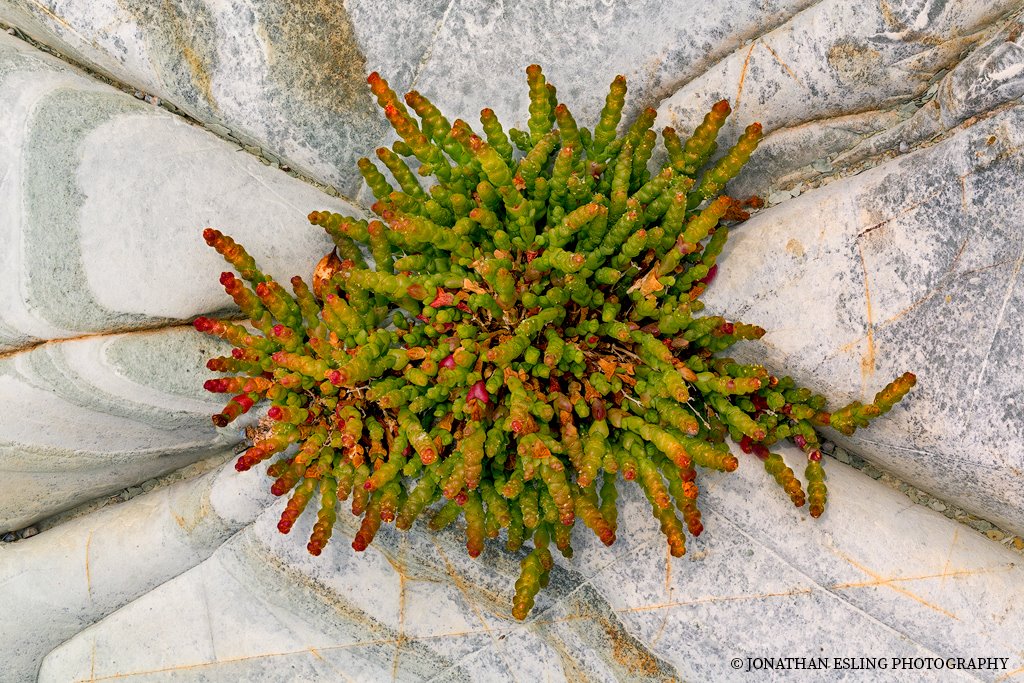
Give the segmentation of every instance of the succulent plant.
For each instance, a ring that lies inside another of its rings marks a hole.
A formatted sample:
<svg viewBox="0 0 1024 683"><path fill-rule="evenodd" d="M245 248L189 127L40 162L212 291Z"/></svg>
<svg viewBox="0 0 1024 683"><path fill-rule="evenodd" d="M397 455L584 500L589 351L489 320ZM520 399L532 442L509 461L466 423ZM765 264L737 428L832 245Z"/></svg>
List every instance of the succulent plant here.
<svg viewBox="0 0 1024 683"><path fill-rule="evenodd" d="M315 496L320 506L307 550L318 556L330 538L340 502L363 520L351 546L365 550L384 522L406 530L426 512L435 531L464 517L467 551L474 557L503 532L509 552L525 547L512 613L524 619L553 567L551 544L569 557L571 532L578 519L609 546L616 538L618 486L633 481L643 492L674 556L685 554L685 535L702 533L697 467L731 471L739 465L725 439L757 457L795 504L821 516L827 495L816 427L829 425L847 434L890 409L916 382L909 372L884 388L870 405L856 403L829 414L825 399L758 365L742 364L722 355L732 344L764 335L759 327L703 313L699 297L714 277L730 225L747 218L743 203L720 193L758 146L761 125L749 125L732 148L712 163L718 132L730 111L727 101L717 103L687 140L670 127L661 131L667 159L656 173L649 171L656 140L654 110L643 111L622 136L618 132L626 90L625 78L615 77L594 130L580 127L537 65L527 68L530 103L527 130L505 130L489 108L480 113L480 134L460 119L451 124L425 96L411 91L402 101L376 73L368 78L372 91L401 140L376 152L390 179L368 158L358 165L375 198L373 221L314 210L308 220L326 230L337 246L318 266L311 285L294 276L290 292L261 271L240 244L211 228L203 236L238 272L221 274L221 282L252 326L200 317L194 327L232 343L232 356L210 359L208 368L230 376L207 381L209 391L236 394L212 421L221 427L265 400L271 404L263 425L235 466L240 472L268 459L273 494L291 494L277 528L287 534ZM789 438L807 454L807 491L771 445Z"/></svg>

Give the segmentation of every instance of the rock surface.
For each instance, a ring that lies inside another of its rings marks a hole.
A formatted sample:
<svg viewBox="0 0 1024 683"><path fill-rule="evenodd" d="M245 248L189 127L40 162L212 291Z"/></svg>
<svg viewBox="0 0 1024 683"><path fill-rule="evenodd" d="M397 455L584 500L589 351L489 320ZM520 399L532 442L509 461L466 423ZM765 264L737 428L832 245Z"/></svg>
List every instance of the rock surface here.
<svg viewBox="0 0 1024 683"><path fill-rule="evenodd" d="M757 344L737 348L737 357L762 358L843 405L850 400L870 400L885 383L907 370L917 373L920 382L905 402L863 432L836 441L921 487L1019 533L1024 529L1024 422L1021 418L1022 400L1024 288L1021 284L1024 240L1017 183L1007 181L1024 173L1024 106L1014 106L969 126L950 139L896 161L814 191L767 211L736 229L723 255L723 270L705 297L709 309L767 328L768 334Z"/></svg>
<svg viewBox="0 0 1024 683"><path fill-rule="evenodd" d="M271 495L251 486L230 467L166 488L61 525L40 538L0 548L0 593L3 597L5 616L0 622L0 639L7 647L2 674L5 681L33 680L44 655L85 627L206 559L229 537L256 517Z"/></svg>
<svg viewBox="0 0 1024 683"><path fill-rule="evenodd" d="M689 544L688 557L668 562L664 542L635 486L620 498L620 541L609 550L581 528L575 537L576 557L559 565L525 625L509 618L510 601L519 563L494 546L475 562L467 558L458 533L429 534L420 525L409 534L383 532L363 555L347 547L356 528L347 513L321 558L306 556L302 540L313 522L307 513L288 538L274 529L281 505L273 506L200 565L152 591L56 648L42 663L40 682L116 677L152 682L180 676L188 680L575 680L748 680L752 673L730 669L731 658L783 656L948 657L980 655L1009 657L1008 668L1020 667L1019 639L1024 613L1008 608L1024 576L1015 555L929 510L908 507L905 498L839 463L830 463L832 508L817 522L791 506L754 459L746 456L738 473L701 477L707 531ZM999 672L945 672L943 680L993 680ZM758 676L759 680L821 680L820 676L792 671ZM829 672L829 680L863 680L864 672ZM871 680L906 680L907 672L885 672ZM786 449L795 464L802 454Z"/></svg>
<svg viewBox="0 0 1024 683"><path fill-rule="evenodd" d="M0 354L44 340L134 328L151 328L230 307L231 300L216 284L216 275L224 269L223 260L202 241L201 230L211 224L240 239L270 274L285 282L296 273L306 277L331 244L322 230L311 228L303 217L312 210L325 209L358 214L359 210L260 163L246 153L160 109L146 105L5 34L0 34L0 87L6 105L0 109Z"/></svg>
<svg viewBox="0 0 1024 683"><path fill-rule="evenodd" d="M702 8L659 0L551 4L523 8L471 0L400 0L382 11L379 3L362 0L344 2L256 0L222 3L209 0L175 0L157 5L141 0L98 0L90 3L0 1L0 18L69 56L138 89L165 99L195 118L218 127L353 197L360 184L354 161L379 145L387 125L365 87L365 75L376 69L403 91L416 87L451 113L475 121L481 107L490 106L510 124L523 120L526 101L523 67L535 60L545 66L586 125L601 110L603 90L618 72L633 82L632 112L653 104L766 28L779 25L812 3L808 0L733 0L717 5L715 20L706 22Z"/></svg>
<svg viewBox="0 0 1024 683"><path fill-rule="evenodd" d="M227 399L204 392L201 382L211 374L203 367L206 358L226 351L218 342L187 327L53 342L0 359L0 404L4 405L0 446L0 476L4 481L0 505L0 529L17 529L43 517L199 460L240 441L239 429L213 430L209 415L220 411Z"/></svg>
<svg viewBox="0 0 1024 683"><path fill-rule="evenodd" d="M853 2L824 0L740 48L680 88L659 106L659 125L671 125L690 132L714 102L727 97L735 110L721 133L720 146L731 145L745 125L758 120L768 133L753 161L729 188L742 197L832 173L831 160L842 168L876 155L919 143L997 105L1020 96L1024 85L1019 18L1003 16L1020 6L1011 0L981 3L965 0L950 2ZM809 168L817 159L819 168Z"/></svg>
<svg viewBox="0 0 1024 683"><path fill-rule="evenodd" d="M816 672L746 672L747 657L1008 657L1003 671L941 672L941 680L996 680L1023 672L1020 557L938 512L949 501L1018 532L1024 529L1021 325L1024 320L1019 186L1024 145L1024 58L1019 2L729 0L710 11L658 0L515 6L464 0L331 3L306 0L32 1L0 0L0 19L129 86L172 103L244 150L8 37L0 35L0 422L0 532L128 485L137 497L0 547L0 641L8 647L0 677L15 680L567 680L821 680ZM203 362L217 345L179 324L230 304L213 282L223 263L197 236L210 223L238 237L277 279L308 271L330 243L302 219L310 209L358 211L262 163L286 163L355 197L355 162L388 135L363 82L377 68L401 91L416 87L454 115L474 120L481 106L492 105L508 126L524 123L523 66L540 61L583 125L592 122L614 73L630 77L629 115L659 105L659 123L689 132L713 101L728 96L737 110L723 135L723 147L752 119L773 131L730 192L766 194L775 206L737 229L707 300L714 310L769 328L769 336L746 350L839 400L866 399L898 372L914 370L921 381L906 403L843 445L937 495L927 510L865 475L829 462L830 510L816 522L792 507L752 458L734 475L701 475L705 532L682 561L670 560L644 500L634 491L620 498L620 541L605 549L580 524L574 559L560 564L525 625L508 614L519 559L494 548L471 562L458 533L384 532L363 556L348 548L356 525L346 514L321 559L305 554L311 514L286 538L275 531L283 501L267 508L266 479L230 470L141 495L135 485L156 474L228 449L238 430L215 433L208 417L222 402L202 394ZM937 672L884 670L870 680L930 680ZM866 680L864 671L830 671L830 680ZM974 528L1000 538L986 520Z"/></svg>

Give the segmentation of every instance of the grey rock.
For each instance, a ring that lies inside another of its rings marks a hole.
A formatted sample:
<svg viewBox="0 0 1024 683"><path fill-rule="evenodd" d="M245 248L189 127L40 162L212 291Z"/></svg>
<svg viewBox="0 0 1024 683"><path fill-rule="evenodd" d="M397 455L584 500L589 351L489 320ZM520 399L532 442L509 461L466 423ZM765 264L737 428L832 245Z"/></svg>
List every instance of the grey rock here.
<svg viewBox="0 0 1024 683"><path fill-rule="evenodd" d="M5 406L5 419L0 436L0 474L4 484L0 501L0 527L19 528L45 516L135 484L221 451L241 439L237 429L215 430L209 416L220 411L225 401L202 390L205 358L223 353L221 343L189 328L172 328L159 331L94 337L47 344L0 359L0 400Z"/></svg>
<svg viewBox="0 0 1024 683"><path fill-rule="evenodd" d="M0 536L0 541L7 543L13 542L19 539L18 538L17 534L13 532L7 532Z"/></svg>
<svg viewBox="0 0 1024 683"><path fill-rule="evenodd" d="M215 281L225 262L201 240L202 228L213 225L238 238L274 277L285 282L296 273L308 278L314 264L332 245L322 230L310 227L304 217L314 208L359 214L359 210L269 169L220 140L165 111L149 107L6 35L0 35L0 91L10 105L0 109L0 137L9 142L0 148L0 299L0 354L45 340L163 325L205 313L230 311L234 306Z"/></svg>
<svg viewBox="0 0 1024 683"><path fill-rule="evenodd" d="M544 64L586 125L597 115L605 95L600 91L621 71L634 82L629 114L656 103L765 28L778 25L810 4L812 0L727 0L713 12L664 0L637 2L590 0L585 4L552 4L521 7L473 0L399 0L382 11L380 3L363 0L334 3L320 1L240 0L228 4L209 0L178 0L157 4L144 0L107 0L78 4L45 0L35 3L1 0L0 18L65 54L116 79L168 101L199 120L225 126L244 142L272 151L295 168L354 197L361 182L354 163L381 143L387 128L365 84L366 74L377 69L401 91L416 87L455 115L475 119L482 106L492 106L508 126L525 121L527 99L522 69L532 61Z"/></svg>
<svg viewBox="0 0 1024 683"><path fill-rule="evenodd" d="M234 533L255 518L271 497L258 473L242 477L230 467L192 479L70 521L51 529L31 542L14 544L0 553L0 600L4 605L5 618L0 621L0 642L5 643L4 681L34 681L42 658L59 644L96 621L201 562Z"/></svg>
<svg viewBox="0 0 1024 683"><path fill-rule="evenodd" d="M20 538L24 539L32 537L38 535L39 532L37 528L31 526L27 527L20 532Z"/></svg>
<svg viewBox="0 0 1024 683"><path fill-rule="evenodd" d="M1006 24L1005 14L1019 5L1011 0L978 4L969 0L924 3L822 0L740 48L679 89L658 107L660 125L673 125L683 132L692 130L715 101L727 97L735 109L720 136L720 149L732 144L745 125L758 120L768 133L759 150L762 161L754 160L729 189L738 195L761 194L770 186L810 177L797 170L827 153L836 168L843 166L843 154L863 145L871 145L873 137L894 126L918 107L907 102L926 94L933 76L957 64L961 53L985 42L998 27ZM990 79L967 76L966 80L985 92ZM902 116L894 108L905 106Z"/></svg>
<svg viewBox="0 0 1024 683"><path fill-rule="evenodd" d="M989 522L983 519L974 519L969 522L969 525L979 531L983 532L987 532L993 528L993 525Z"/></svg>
<svg viewBox="0 0 1024 683"><path fill-rule="evenodd" d="M839 163L853 163L897 147L902 154L910 147L953 129L971 117L982 115L1024 95L1024 40L1021 36L1020 17L1009 20L985 42L972 51L959 63L932 86L934 98L924 106L911 108L909 119L851 149L840 157Z"/></svg>
<svg viewBox="0 0 1024 683"><path fill-rule="evenodd" d="M812 168L816 171L823 173L829 173L833 171L833 168L831 164L828 159L817 159L811 163Z"/></svg>
<svg viewBox="0 0 1024 683"><path fill-rule="evenodd" d="M852 438L833 437L843 447L862 454L908 482L1014 531L1024 530L1024 489L1017 485L1024 462L1024 421L1020 421L1022 337L1017 332L1024 317L1024 291L1019 285L1023 255L1019 192L1007 179L1019 177L1024 166L1024 107L1016 106L994 114L945 141L856 176L819 188L754 217L737 230L722 256L723 267L706 297L709 310L765 327L769 332L759 343L736 348L738 357L764 361L828 395L839 406L853 399L869 401L884 384L905 371L915 371L920 382L904 403Z"/></svg>
<svg viewBox="0 0 1024 683"><path fill-rule="evenodd" d="M731 657L764 656L766 652L844 653L854 632L861 650L883 656L970 656L982 649L996 656L1015 656L1024 614L1007 608L1024 577L1017 555L924 508L907 509L902 495L844 466L830 463L830 510L816 522L791 505L754 459L746 457L737 473L700 475L706 532L688 543L687 557L670 559L646 501L634 485L622 488L618 542L607 549L582 527L574 534L575 558L560 559L525 626L508 614L519 559L495 547L471 561L456 530L431 535L420 525L404 535L386 525L367 551L354 554L348 546L357 526L348 514L340 514L334 537L320 558L308 557L303 546L314 519L307 511L288 537L274 529L284 502L278 503L194 568L156 588L59 645L43 660L39 681L65 681L83 677L126 676L185 668L203 681L336 679L338 670L357 680L749 680L750 673L729 669ZM796 467L803 454L786 446L782 454ZM836 680L860 681L862 672L839 673ZM799 630L777 628L779 623L801 623ZM950 680L974 680L954 674Z"/></svg>
<svg viewBox="0 0 1024 683"><path fill-rule="evenodd" d="M0 19L14 24L33 37L88 66L171 103L198 120L227 126L241 141L276 151L294 167L354 194L359 178L354 161L374 148L386 127L365 84L366 74L377 66L361 47L348 11L339 3L306 0L285 3L278 0L243 0L227 3L204 0L176 0L157 4L144 0L101 1L81 4L46 1L26 4L16 0L0 1ZM388 44L384 63L418 64L444 8L436 3L407 3L383 13L376 4L372 16L378 28L401 27L397 41Z"/></svg>
<svg viewBox="0 0 1024 683"><path fill-rule="evenodd" d="M630 121L645 107L655 107L683 85L697 78L747 41L795 16L812 3L802 0L773 0L763 3L746 0L729 0L717 3L713 15L700 5L659 0L635 2L590 0L584 2L517 5L476 0L455 0L420 70L415 86L428 96L437 95L451 113L474 123L481 108L489 105L507 126L525 127L528 101L524 70L531 61L540 64L581 125L592 126L602 108L608 85L617 74L625 75L630 86L625 117Z"/></svg>

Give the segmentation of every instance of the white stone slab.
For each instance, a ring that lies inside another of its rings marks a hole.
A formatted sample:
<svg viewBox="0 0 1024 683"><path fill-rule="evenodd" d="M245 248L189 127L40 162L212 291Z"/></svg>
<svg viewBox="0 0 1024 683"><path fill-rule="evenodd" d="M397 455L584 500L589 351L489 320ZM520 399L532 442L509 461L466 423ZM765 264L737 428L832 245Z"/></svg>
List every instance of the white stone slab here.
<svg viewBox="0 0 1024 683"><path fill-rule="evenodd" d="M43 657L63 641L129 602L203 561L236 531L256 517L272 496L250 479L237 476L230 464L224 469L144 495L76 519L28 539L0 546L0 599L4 606L4 617L0 622L0 640L8 645L2 673L5 681L34 680Z"/></svg>
<svg viewBox="0 0 1024 683"><path fill-rule="evenodd" d="M959 122L948 121L930 134L913 134L900 122L914 113L914 100L932 96L931 81L944 98L945 119L965 119L1019 95L1021 76L996 66L1012 60L1020 63L1019 46L1000 47L1018 24L1006 15L1020 5L1012 1L890 2L823 0L741 47L682 86L659 106L659 125L671 125L688 132L695 127L714 102L729 98L734 111L720 134L720 149L732 144L745 126L759 120L768 134L750 166L729 189L738 195L767 194L769 189L828 174L832 171L803 168L816 161L825 169L834 160L839 168L878 153L899 151L900 141L910 147ZM851 149L862 147L856 158L843 158ZM885 145L875 145L875 137L886 139ZM943 69L954 70L943 78Z"/></svg>
<svg viewBox="0 0 1024 683"><path fill-rule="evenodd" d="M384 533L360 556L347 547L355 529L347 514L321 558L306 556L303 538L313 522L306 514L288 538L273 529L282 504L275 505L198 567L163 585L59 646L43 661L40 682L129 677L133 680L346 680L666 680L822 680L805 672L754 674L731 669L731 658L764 657L1008 657L1006 671L946 674L941 680L990 680L1023 664L1019 647L1024 614L1011 608L1024 578L1018 556L848 467L829 461L830 509L817 521L793 507L755 459L745 456L738 473L700 477L707 530L680 560L670 560L648 506L631 486L620 499L622 543L605 550L584 528L575 536L576 558L562 561L525 625L511 619L509 612L517 561L493 546L477 561L467 559L458 533L432 535L420 526L408 535ZM864 680L864 672L829 672L829 680ZM870 680L907 680L906 673L883 672ZM785 453L795 466L802 455L789 448Z"/></svg>
<svg viewBox="0 0 1024 683"><path fill-rule="evenodd" d="M368 72L386 66L403 73L420 60L444 11L445 2L406 2L397 8L359 3L350 12L359 19L370 20L378 34L366 42L374 52L372 60L362 52L361 37L342 2L245 0L226 3L209 0L178 0L161 4L143 0L101 0L77 2L3 0L0 4L0 20L18 26L28 34L80 62L144 92L165 99L196 119L215 125L243 142L261 147L291 165L352 195L360 182L354 161L373 149L387 127L364 81Z"/></svg>
<svg viewBox="0 0 1024 683"><path fill-rule="evenodd" d="M210 224L239 239L274 277L285 282L295 273L306 277L331 243L321 229L310 226L304 217L312 210L328 209L353 214L359 210L262 164L250 155L160 109L147 106L4 34L0 36L0 91L8 105L0 110L0 329L0 352L20 348L39 340L159 325L230 307L231 301L216 282L226 263L202 241L201 230Z"/></svg>
<svg viewBox="0 0 1024 683"><path fill-rule="evenodd" d="M89 3L0 1L0 18L57 50L120 81L172 102L190 115L264 149L352 197L361 185L354 161L380 144L387 128L365 84L366 74L377 69L402 92L415 86L442 105L446 112L475 120L482 106L492 106L508 124L525 122L527 98L523 70L531 61L543 64L587 126L599 111L609 82L619 72L632 79L631 114L653 105L754 36L783 22L813 3L809 0L730 0L714 10L662 0L596 2L516 6L468 0L401 0L386 7L367 0L327 3L319 1L241 0L230 3L195 0L156 4L143 0L97 0Z"/></svg>
<svg viewBox="0 0 1024 683"><path fill-rule="evenodd" d="M748 40L785 22L812 3L802 0L772 0L768 2L733 0L716 3L713 11L698 3L680 3L660 0L531 4L494 3L483 0L455 0L415 83L420 91L445 103L448 111L475 125L481 108L490 106L506 126L526 127L529 100L525 80L525 66L538 62L581 126L594 127L610 85L617 73L626 76L629 88L625 118L630 122L644 107L651 107L709 69Z"/></svg>
<svg viewBox="0 0 1024 683"><path fill-rule="evenodd" d="M817 189L761 214L734 230L723 256L719 276L705 296L709 309L768 329L760 343L736 347L736 357L760 359L828 395L837 407L851 400L871 400L877 390L905 370L917 373L920 382L905 402L867 429L839 442L917 486L1019 534L1024 528L1024 422L1021 418L1024 296L1020 283L1024 255L1019 182L1024 165L1024 108L1015 106L974 124L950 139L854 177Z"/></svg>
<svg viewBox="0 0 1024 683"><path fill-rule="evenodd" d="M213 374L205 369L205 359L226 352L223 343L185 327L50 343L0 359L0 403L4 406L0 429L0 529L18 529L45 516L202 459L239 441L241 436L235 424L220 431L211 426L210 416L220 411L229 397L205 393L201 383Z"/></svg>

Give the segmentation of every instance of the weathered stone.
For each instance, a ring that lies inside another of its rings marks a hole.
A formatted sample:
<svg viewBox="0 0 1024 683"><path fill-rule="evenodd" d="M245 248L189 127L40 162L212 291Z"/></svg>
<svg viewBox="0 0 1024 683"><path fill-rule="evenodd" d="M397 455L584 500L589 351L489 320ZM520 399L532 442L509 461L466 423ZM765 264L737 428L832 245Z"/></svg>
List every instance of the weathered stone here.
<svg viewBox="0 0 1024 683"><path fill-rule="evenodd" d="M5 617L0 623L0 640L5 646L3 673L5 681L34 681L41 660L49 651L84 628L207 558L216 548L261 511L271 496L241 477L230 467L190 480L77 519L0 551L0 587Z"/></svg>
<svg viewBox="0 0 1024 683"><path fill-rule="evenodd" d="M910 145L921 143L953 129L971 117L981 115L1024 95L1024 41L1019 20L1007 21L1003 28L984 44L973 50L936 84L935 97L916 110L909 119L845 152L837 160L838 164L847 166L894 149L906 154Z"/></svg>
<svg viewBox="0 0 1024 683"><path fill-rule="evenodd" d="M523 123L527 101L522 69L531 61L543 63L584 122L595 117L603 101L602 89L619 71L632 79L631 113L653 105L765 28L778 25L810 4L812 0L732 1L716 6L716 13L660 0L632 3L619 1L537 7L529 10L474 0L400 1L382 11L380 4L363 0L345 2L260 0L220 3L209 0L178 0L156 4L143 0L101 0L80 4L45 0L27 5L16 0L0 0L0 18L69 56L120 81L167 100L195 118L226 127L239 139L275 153L292 166L353 196L360 185L354 162L379 144L386 128L365 85L365 75L377 69L402 90L417 87L453 114L475 119L482 106L493 106L500 117Z"/></svg>
<svg viewBox="0 0 1024 683"><path fill-rule="evenodd" d="M672 125L688 133L717 99L728 98L735 110L721 133L720 146L731 145L745 125L758 120L769 133L752 163L729 189L738 195L759 194L821 174L808 166L824 154L839 168L836 158L859 146L872 147L872 137L889 129L896 130L909 113L898 112L898 106L925 96L933 84L947 102L945 119L964 118L987 110L1010 97L1021 86L1019 73L1002 73L999 64L1020 63L1019 46L1001 47L1014 23L1002 17L1019 5L1011 0L983 3L961 0L949 2L888 2L823 0L736 51L683 86L659 106L659 125ZM938 84L930 82L971 50L976 51ZM873 152L878 153L898 145L901 133L893 133L885 139L892 141ZM842 163L847 165L871 155L865 154ZM912 145L923 136L907 141Z"/></svg>
<svg viewBox="0 0 1024 683"><path fill-rule="evenodd" d="M209 416L221 410L227 397L210 395L202 389L203 380L210 375L204 368L205 359L225 351L221 343L186 327L50 343L0 359L0 401L4 406L0 444L0 478L3 482L3 494L0 498L0 530L20 528L47 515L129 486L201 459L240 440L238 428L213 429Z"/></svg>
<svg viewBox="0 0 1024 683"><path fill-rule="evenodd" d="M802 0L772 0L768 2L730 0L716 4L713 14L700 5L657 0L634 2L588 0L582 3L551 3L532 7L475 0L455 0L416 81L416 87L430 97L436 97L447 106L447 111L475 124L481 107L491 107L506 125L525 128L529 100L523 71L530 62L542 65L549 80L558 88L559 99L567 103L581 125L593 127L603 105L608 85L617 74L625 75L630 86L625 117L630 120L643 108L655 106L689 80L695 79L745 41L783 23L812 3Z"/></svg>
<svg viewBox="0 0 1024 683"><path fill-rule="evenodd" d="M200 565L161 586L67 641L43 660L39 681L64 681L83 677L166 676L183 669L196 680L284 680L349 677L356 680L748 680L750 673L729 668L733 657L792 656L847 656L852 632L857 634L856 657L1015 656L1024 614L1007 609L1024 577L1013 553L923 507L907 510L905 497L842 465L830 463L831 509L817 522L791 505L754 458L744 456L739 472L700 476L707 531L689 544L688 557L668 561L664 542L637 487L625 487L620 502L620 541L608 550L582 528L574 535L575 559L561 559L525 626L508 614L517 559L494 547L476 561L468 559L458 532L431 534L420 526L405 535L386 527L365 553L355 554L348 546L356 527L349 515L341 514L335 536L319 559L306 555L302 536L309 533L313 515L304 515L288 538L274 529L282 504L275 505ZM860 680L863 672L829 672L829 679ZM788 446L783 452L795 466L803 455ZM1000 672L974 672L990 681ZM954 672L948 680L974 680Z"/></svg>
<svg viewBox="0 0 1024 683"><path fill-rule="evenodd" d="M946 141L784 203L736 228L723 256L723 268L706 298L709 309L768 329L760 343L736 347L737 358L760 359L795 376L800 383L819 388L839 405L855 399L868 402L886 382L905 371L915 371L920 382L903 404L853 438L835 437L840 444L869 458L917 486L1018 533L1024 528L1024 488L1019 485L1024 459L1024 420L1020 420L1024 292L1019 282L1024 259L1020 193L1014 180L1024 171L1024 107L1015 106L974 124Z"/></svg>
<svg viewBox="0 0 1024 683"><path fill-rule="evenodd" d="M14 0L0 1L0 19L18 26L29 35L117 80L167 100L196 119L225 126L239 139L269 150L287 160L290 165L352 194L360 181L354 161L375 147L386 126L365 84L366 74L378 66L368 64L349 14L340 3L311 0L284 3L279 0L245 0L227 3L204 0L175 0L158 4L143 0L101 0L85 3L64 3L51 0L27 4ZM443 3L408 3L405 12L373 10L376 25L395 26L402 41L379 46L385 64L418 64L444 9ZM369 2L355 13L361 16L370 12Z"/></svg>
<svg viewBox="0 0 1024 683"><path fill-rule="evenodd" d="M211 224L238 238L274 277L285 282L295 273L308 277L313 265L331 245L321 229L310 227L303 217L317 208L358 214L358 209L272 170L228 144L166 112L145 105L4 34L0 38L0 88L8 105L0 110L0 322L0 353L42 340L159 325L230 307L230 299L215 283L224 261L202 241L201 230Z"/></svg>

